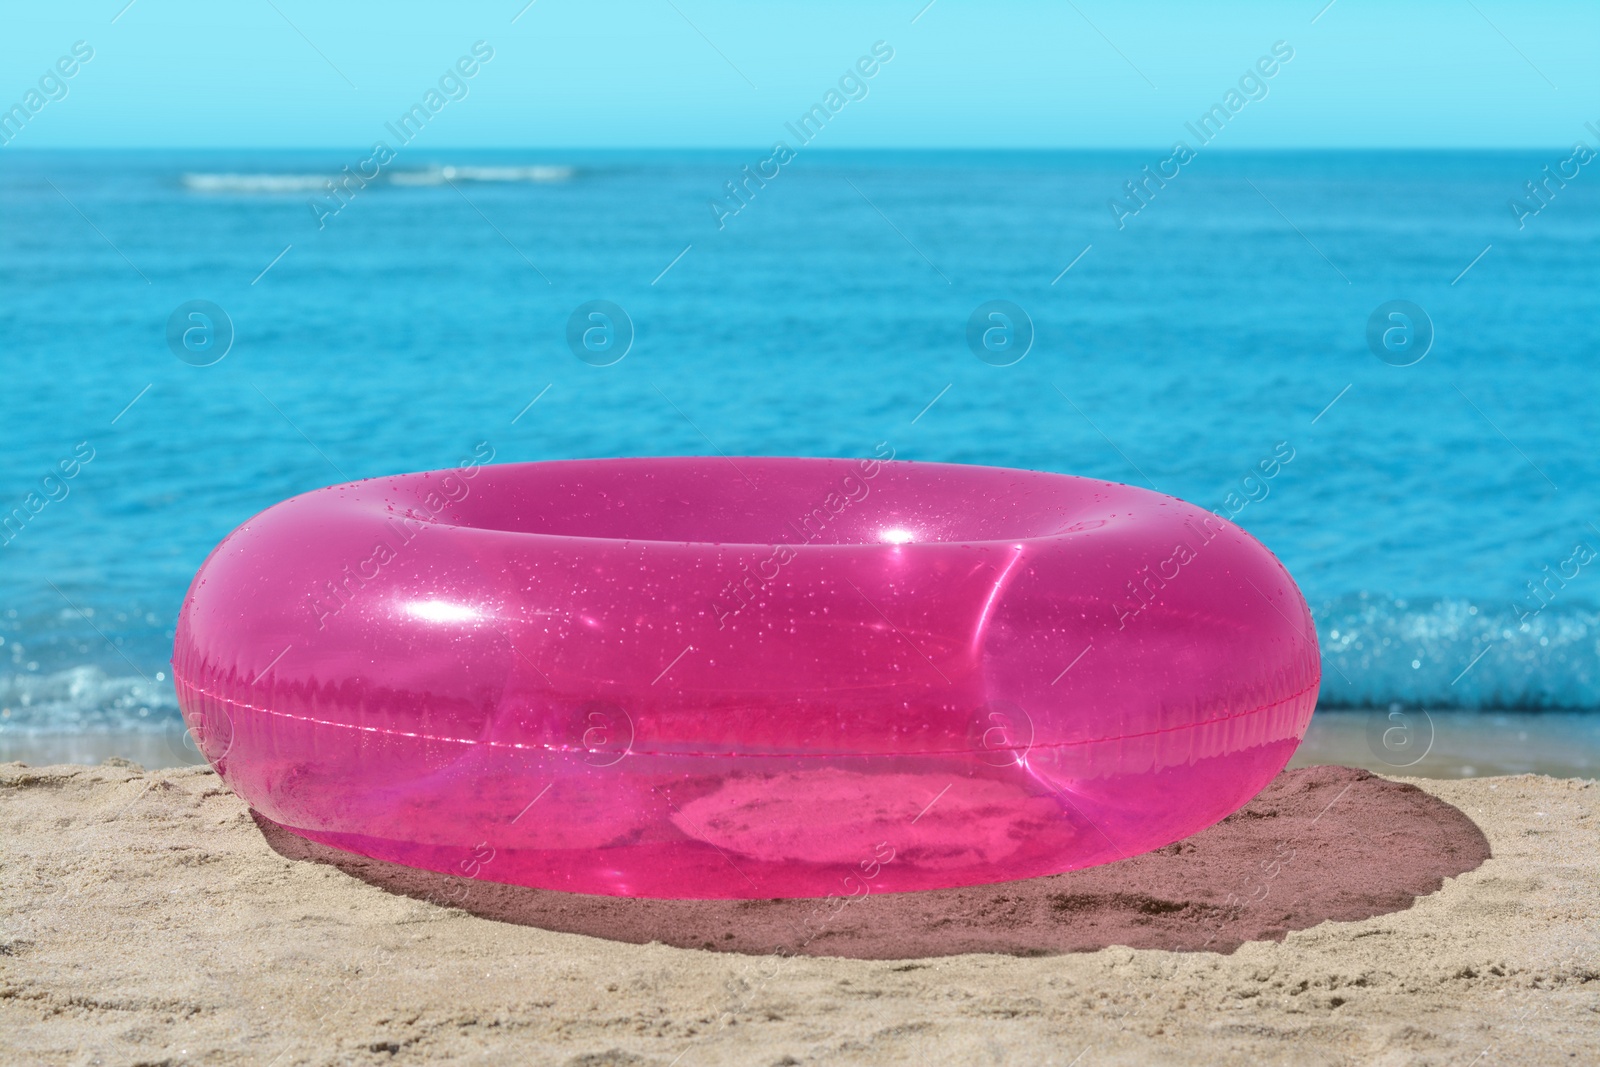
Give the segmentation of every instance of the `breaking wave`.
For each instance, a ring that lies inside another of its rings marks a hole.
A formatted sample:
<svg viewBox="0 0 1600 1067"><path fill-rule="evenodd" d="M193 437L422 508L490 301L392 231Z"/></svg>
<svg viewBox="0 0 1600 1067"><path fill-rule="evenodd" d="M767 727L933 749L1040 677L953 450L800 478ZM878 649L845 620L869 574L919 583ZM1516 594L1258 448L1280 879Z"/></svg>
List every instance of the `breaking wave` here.
<svg viewBox="0 0 1600 1067"><path fill-rule="evenodd" d="M175 691L165 672L150 677L112 675L96 666L80 666L48 673L0 674L0 735L168 728L179 720Z"/></svg>
<svg viewBox="0 0 1600 1067"><path fill-rule="evenodd" d="M1394 704L1413 707L1480 709L1600 709L1600 609L1580 604L1552 604L1520 621L1509 605L1487 604L1462 599L1408 600L1359 594L1328 602L1315 612L1324 668L1320 702L1324 706L1382 707Z"/></svg>

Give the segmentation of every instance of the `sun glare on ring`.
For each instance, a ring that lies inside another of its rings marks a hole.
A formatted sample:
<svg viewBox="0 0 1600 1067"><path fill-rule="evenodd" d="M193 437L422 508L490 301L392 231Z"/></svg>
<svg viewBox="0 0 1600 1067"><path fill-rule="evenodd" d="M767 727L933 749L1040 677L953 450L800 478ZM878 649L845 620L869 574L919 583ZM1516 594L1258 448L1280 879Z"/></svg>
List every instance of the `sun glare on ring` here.
<svg viewBox="0 0 1600 1067"><path fill-rule="evenodd" d="M479 619L479 613L474 609L465 605L437 599L408 602L406 606L407 612L415 617L432 622L464 622Z"/></svg>

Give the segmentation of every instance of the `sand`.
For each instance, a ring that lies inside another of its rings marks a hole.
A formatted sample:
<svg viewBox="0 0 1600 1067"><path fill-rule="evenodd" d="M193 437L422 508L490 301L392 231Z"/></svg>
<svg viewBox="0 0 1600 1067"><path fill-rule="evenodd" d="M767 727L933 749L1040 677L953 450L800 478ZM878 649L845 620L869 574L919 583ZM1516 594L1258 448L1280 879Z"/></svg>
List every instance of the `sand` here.
<svg viewBox="0 0 1600 1067"><path fill-rule="evenodd" d="M1530 776L1406 782L1330 766L1288 771L1241 813L1178 846L1102 868L996 887L866 898L834 915L811 902L656 902L568 896L410 871L313 846L255 817L203 767L146 772L130 764L33 768L0 764L0 1062L57 1064L549 1063L562 1065L829 1064L1385 1064L1600 1063L1600 787L1591 781Z"/></svg>

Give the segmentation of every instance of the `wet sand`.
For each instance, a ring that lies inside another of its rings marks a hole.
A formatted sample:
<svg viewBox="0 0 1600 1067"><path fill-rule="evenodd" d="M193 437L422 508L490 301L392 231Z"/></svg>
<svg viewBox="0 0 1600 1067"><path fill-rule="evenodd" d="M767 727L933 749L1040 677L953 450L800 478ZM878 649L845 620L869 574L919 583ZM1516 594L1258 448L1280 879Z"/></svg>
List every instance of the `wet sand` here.
<svg viewBox="0 0 1600 1067"><path fill-rule="evenodd" d="M814 902L657 902L569 896L417 872L316 847L254 817L207 769L7 765L0 779L0 1061L22 1063L421 1063L635 1065L855 1063L870 1064L1349 1063L1594 1062L1600 1051L1600 788L1591 781L1537 777L1398 782L1332 766L1287 772L1238 815L1176 846L1106 867L1001 886L867 898L816 924ZM444 885L461 907L434 905Z"/></svg>
<svg viewBox="0 0 1600 1067"><path fill-rule="evenodd" d="M1542 774L1560 777L1600 778L1600 715L1593 712L1508 710L1492 711L1354 710L1319 708L1290 767L1335 763L1363 767L1383 774L1441 778L1463 778L1515 774Z"/></svg>

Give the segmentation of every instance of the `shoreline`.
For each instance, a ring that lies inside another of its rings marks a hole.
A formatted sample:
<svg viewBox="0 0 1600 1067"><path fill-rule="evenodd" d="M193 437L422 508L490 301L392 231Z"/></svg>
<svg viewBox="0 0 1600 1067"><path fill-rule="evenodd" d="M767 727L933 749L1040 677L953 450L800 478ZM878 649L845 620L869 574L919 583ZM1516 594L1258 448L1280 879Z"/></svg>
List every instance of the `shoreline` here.
<svg viewBox="0 0 1600 1067"><path fill-rule="evenodd" d="M1600 912L1600 783L1530 775L1465 780L1387 779L1336 766L1286 772L1239 814L1168 849L1084 871L977 889L889 895L862 901L798 956L784 940L787 901L643 901L532 892L396 867L320 848L264 825L206 767L147 771L122 761L98 766L0 767L0 1022L17 1062L412 1063L545 1062L568 1065L1050 1063L1126 1062L1467 1063L1480 1056L1543 1063L1600 1059L1600 936L1592 917ZM439 879L468 888L459 908L424 898Z"/></svg>
<svg viewBox="0 0 1600 1067"><path fill-rule="evenodd" d="M1290 768L1323 764L1358 766L1383 775L1444 779L1533 774L1562 778L1600 778L1600 711L1429 711L1422 709L1317 709L1304 739L1289 763Z"/></svg>
<svg viewBox="0 0 1600 1067"><path fill-rule="evenodd" d="M1562 777L1600 778L1600 711L1445 711L1321 708L1314 713L1307 734L1288 766L1292 768L1328 764L1358 767L1380 774L1435 778L1466 778L1528 773ZM18 761L32 765L72 764L95 765L110 759L125 759L151 770L206 764L179 721L162 728L60 732L19 732L0 729L0 763Z"/></svg>

